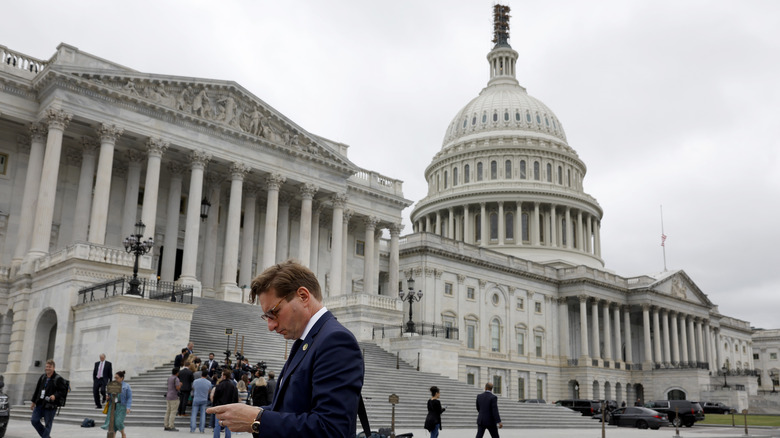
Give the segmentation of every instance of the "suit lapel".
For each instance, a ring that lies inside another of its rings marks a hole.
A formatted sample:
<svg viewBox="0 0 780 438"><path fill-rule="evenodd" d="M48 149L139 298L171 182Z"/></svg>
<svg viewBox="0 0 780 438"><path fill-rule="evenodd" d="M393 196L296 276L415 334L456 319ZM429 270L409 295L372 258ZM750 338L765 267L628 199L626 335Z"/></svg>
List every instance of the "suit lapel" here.
<svg viewBox="0 0 780 438"><path fill-rule="evenodd" d="M280 386L277 390L271 406L273 411L282 401L289 382L289 378L308 353L312 346L317 335L326 322L334 316L328 310L320 318L311 329L302 343L300 347L294 355L288 359L288 361L283 368L283 372L281 377Z"/></svg>

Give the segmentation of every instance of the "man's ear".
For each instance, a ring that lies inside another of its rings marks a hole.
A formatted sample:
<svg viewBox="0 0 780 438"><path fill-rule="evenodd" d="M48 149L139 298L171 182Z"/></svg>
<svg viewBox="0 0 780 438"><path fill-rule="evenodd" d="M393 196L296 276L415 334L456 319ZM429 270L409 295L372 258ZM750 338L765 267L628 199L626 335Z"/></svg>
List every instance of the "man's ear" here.
<svg viewBox="0 0 780 438"><path fill-rule="evenodd" d="M303 287L299 287L296 293L303 303L308 303L311 296L310 292L307 288Z"/></svg>

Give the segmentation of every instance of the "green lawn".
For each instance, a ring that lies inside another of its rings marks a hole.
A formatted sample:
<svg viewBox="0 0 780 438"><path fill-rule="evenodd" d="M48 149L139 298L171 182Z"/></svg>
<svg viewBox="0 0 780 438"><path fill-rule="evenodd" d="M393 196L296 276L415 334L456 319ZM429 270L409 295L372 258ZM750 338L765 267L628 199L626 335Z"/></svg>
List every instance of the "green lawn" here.
<svg viewBox="0 0 780 438"><path fill-rule="evenodd" d="M774 415L749 415L747 416L748 426L771 426L780 427L780 416ZM732 415L728 414L706 414L704 421L696 422L698 424L732 425ZM734 414L734 422L737 427L744 427L744 415L740 414Z"/></svg>

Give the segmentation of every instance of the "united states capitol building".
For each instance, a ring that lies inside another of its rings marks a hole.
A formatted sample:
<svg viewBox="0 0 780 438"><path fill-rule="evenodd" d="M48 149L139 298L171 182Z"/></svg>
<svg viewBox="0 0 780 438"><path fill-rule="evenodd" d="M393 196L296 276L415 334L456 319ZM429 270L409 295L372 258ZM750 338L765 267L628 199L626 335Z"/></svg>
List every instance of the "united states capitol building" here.
<svg viewBox="0 0 780 438"><path fill-rule="evenodd" d="M678 398L721 401L744 409L762 391L770 390L779 370L780 333L776 330L754 332L749 323L724 314L682 269L627 278L608 270L601 253L602 206L582 188L587 168L566 136L563 123L543 102L530 95L516 77L517 52L509 45L509 9L498 4L494 10L494 45L486 57L486 86L445 125L442 146L430 145L432 159L426 169L427 196L414 202L405 198L401 181L354 164L348 157L349 146L308 131L233 81L159 75L137 71L63 43L45 60L0 46L0 367L14 404L28 397L48 357L74 385L91 385L91 369L100 352L126 367L130 377L167 362L187 341L193 306L178 302L188 295L238 302L246 300L251 278L266 267L291 257L309 265L323 285L326 306L362 340L374 342L427 371L439 373L479 387L489 380L503 398L584 398L624 400ZM153 239L152 251L139 257L140 297L127 292L136 257L124 248L141 220L140 240ZM413 205L410 230L402 228L402 210ZM399 299L399 289L407 292L410 277L417 300ZM412 305L414 333L406 333ZM730 386L723 389L724 369Z"/></svg>

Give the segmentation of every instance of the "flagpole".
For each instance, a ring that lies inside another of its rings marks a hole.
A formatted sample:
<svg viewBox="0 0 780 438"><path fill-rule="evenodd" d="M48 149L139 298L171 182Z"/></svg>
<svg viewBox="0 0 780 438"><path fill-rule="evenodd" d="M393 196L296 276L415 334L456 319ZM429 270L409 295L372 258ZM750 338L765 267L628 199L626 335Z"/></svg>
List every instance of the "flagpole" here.
<svg viewBox="0 0 780 438"><path fill-rule="evenodd" d="M663 254L664 272L668 271L667 270L666 256L665 249L665 241L667 236L666 236L664 232L663 219L663 208L661 204L660 208L661 222L661 245L663 250Z"/></svg>

